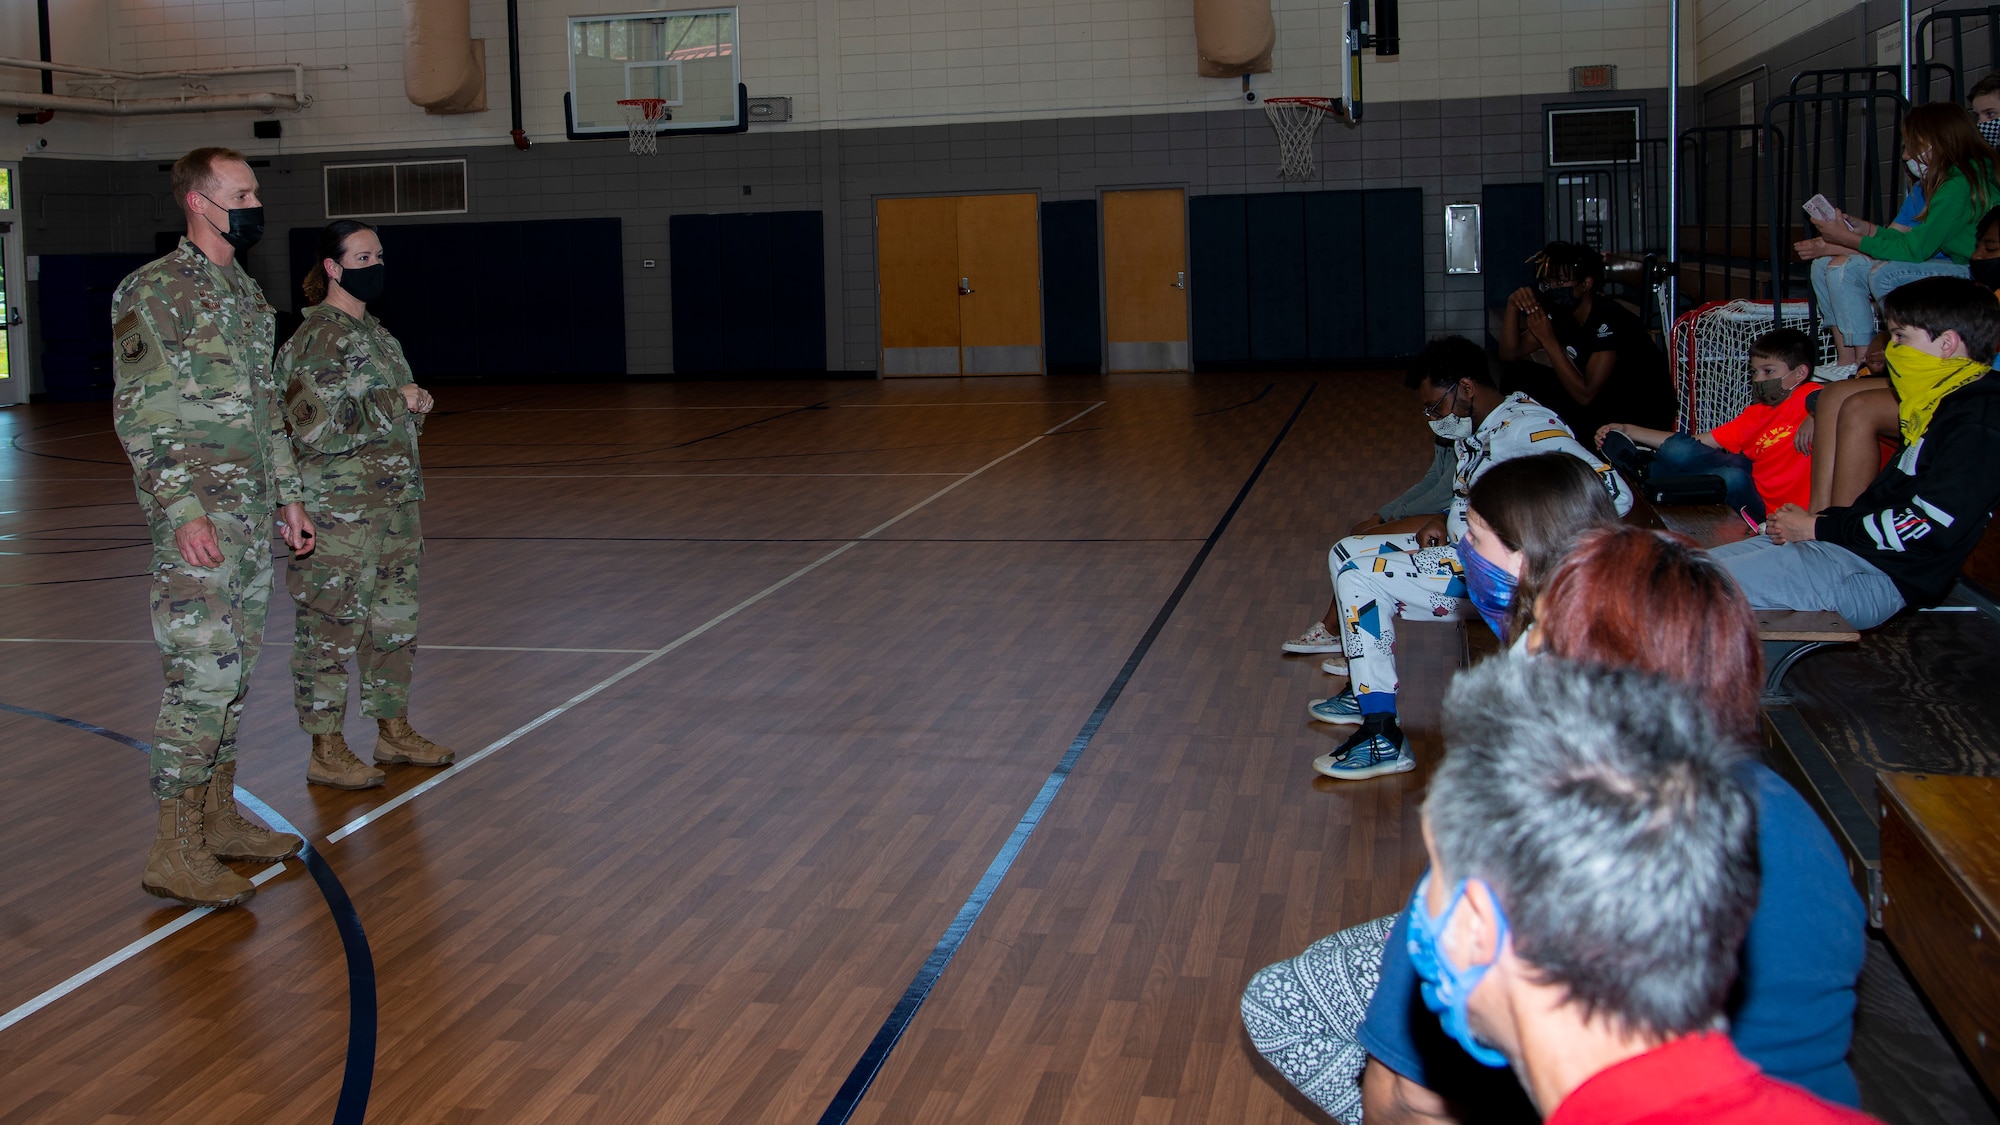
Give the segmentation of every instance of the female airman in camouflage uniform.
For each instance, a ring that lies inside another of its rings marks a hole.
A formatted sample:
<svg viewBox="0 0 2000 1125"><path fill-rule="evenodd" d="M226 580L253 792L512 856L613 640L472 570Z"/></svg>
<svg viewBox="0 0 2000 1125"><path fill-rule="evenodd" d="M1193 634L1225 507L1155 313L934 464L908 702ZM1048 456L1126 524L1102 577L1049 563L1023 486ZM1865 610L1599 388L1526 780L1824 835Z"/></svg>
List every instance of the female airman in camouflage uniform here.
<svg viewBox="0 0 2000 1125"><path fill-rule="evenodd" d="M277 357L292 441L319 547L311 556L291 560L286 585L298 608L292 664L296 707L313 744L308 782L357 790L383 784L385 773L360 761L348 748L342 732L350 655L359 661L363 715L376 719L380 730L373 754L376 764L448 765L456 755L413 731L408 721L408 694L416 646L418 574L423 547L418 511L423 492L417 442L433 398L414 382L400 345L365 307L381 291L384 272L380 239L368 224L342 219L321 232L318 263L305 280L305 295L315 303Z"/></svg>

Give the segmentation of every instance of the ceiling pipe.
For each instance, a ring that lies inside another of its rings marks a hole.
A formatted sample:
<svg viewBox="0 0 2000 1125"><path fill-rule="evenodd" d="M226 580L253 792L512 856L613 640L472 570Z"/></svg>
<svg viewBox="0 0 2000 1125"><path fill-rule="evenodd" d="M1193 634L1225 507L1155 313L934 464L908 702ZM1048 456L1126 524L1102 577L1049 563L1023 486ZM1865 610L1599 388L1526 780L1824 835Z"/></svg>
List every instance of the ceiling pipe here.
<svg viewBox="0 0 2000 1125"><path fill-rule="evenodd" d="M296 96L281 93L199 94L136 98L99 98L38 93L31 91L0 91L0 105L29 109L52 110L58 109L108 116L136 116L229 110L296 110L304 108Z"/></svg>
<svg viewBox="0 0 2000 1125"><path fill-rule="evenodd" d="M346 64L314 65L291 63L224 67L195 70L135 71L0 56L0 68L33 69L43 71L46 76L55 73L73 74L89 78L141 81L196 80L223 76L289 73L293 75L294 89L291 98L296 104L288 108L304 108L312 103L311 97L305 93L305 71L347 70ZM86 98L82 101L149 101L158 99Z"/></svg>
<svg viewBox="0 0 2000 1125"><path fill-rule="evenodd" d="M38 21L40 62L47 63L52 61L52 45L51 22L48 0L37 0L37 13ZM41 77L41 92L45 94L53 93L53 74L45 70Z"/></svg>
<svg viewBox="0 0 2000 1125"><path fill-rule="evenodd" d="M531 143L524 130L518 19L518 0L507 0L508 51L512 124L511 135L514 146L519 150L526 151L530 148Z"/></svg>

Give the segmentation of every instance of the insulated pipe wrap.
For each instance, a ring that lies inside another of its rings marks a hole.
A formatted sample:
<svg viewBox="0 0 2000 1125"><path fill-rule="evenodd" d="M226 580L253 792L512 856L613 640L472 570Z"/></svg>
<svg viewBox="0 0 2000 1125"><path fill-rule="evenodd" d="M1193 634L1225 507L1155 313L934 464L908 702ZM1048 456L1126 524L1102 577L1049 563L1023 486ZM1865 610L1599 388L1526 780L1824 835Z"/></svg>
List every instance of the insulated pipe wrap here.
<svg viewBox="0 0 2000 1125"><path fill-rule="evenodd" d="M404 30L404 74L407 100L433 113L462 113L486 110L484 43L470 38L470 0L403 0Z"/></svg>
<svg viewBox="0 0 2000 1125"><path fill-rule="evenodd" d="M1204 77L1227 77L1270 72L1275 30L1269 0L1194 0L1194 26L1199 63L1199 74Z"/></svg>

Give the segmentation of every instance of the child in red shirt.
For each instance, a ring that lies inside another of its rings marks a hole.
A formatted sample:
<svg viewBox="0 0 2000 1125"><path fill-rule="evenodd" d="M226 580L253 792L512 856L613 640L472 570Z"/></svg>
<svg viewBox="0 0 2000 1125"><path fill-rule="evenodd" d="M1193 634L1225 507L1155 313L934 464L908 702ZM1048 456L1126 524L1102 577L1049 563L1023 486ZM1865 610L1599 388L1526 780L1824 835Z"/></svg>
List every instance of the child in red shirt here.
<svg viewBox="0 0 2000 1125"><path fill-rule="evenodd" d="M1795 444L1798 427L1810 414L1809 400L1819 390L1809 382L1817 351L1805 334L1797 329L1782 329L1761 335L1750 347L1752 403L1732 419L1694 437L1617 422L1601 427L1595 441L1616 468L1643 476L1713 476L1721 479L1728 504L1761 523L1766 513L1788 504L1807 504L1811 485L1811 460ZM1641 450L1655 450L1649 460Z"/></svg>

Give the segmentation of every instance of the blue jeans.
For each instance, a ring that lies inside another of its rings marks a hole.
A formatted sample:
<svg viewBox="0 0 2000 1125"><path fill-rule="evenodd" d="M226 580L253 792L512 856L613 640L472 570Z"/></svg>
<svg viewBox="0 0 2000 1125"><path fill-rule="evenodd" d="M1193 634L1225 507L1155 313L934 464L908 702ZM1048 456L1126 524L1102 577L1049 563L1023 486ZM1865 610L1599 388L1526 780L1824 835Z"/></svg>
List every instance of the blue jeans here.
<svg viewBox="0 0 2000 1125"><path fill-rule="evenodd" d="M1811 278L1815 296L1824 317L1839 330L1845 345L1864 348L1876 335L1877 323L1870 297L1878 299L1909 281L1932 276L1970 277L1969 267L1938 259L1918 263L1878 261L1858 253L1848 255L1835 266L1833 258L1816 258L1811 263Z"/></svg>
<svg viewBox="0 0 2000 1125"><path fill-rule="evenodd" d="M1660 446L1652 463L1650 474L1655 477L1708 475L1722 479L1726 490L1725 502L1732 508L1748 511L1751 517L1761 522L1766 516L1765 504L1755 487L1750 459L1743 455L1713 448L1684 433L1676 433Z"/></svg>
<svg viewBox="0 0 2000 1125"><path fill-rule="evenodd" d="M1711 549L1710 554L1739 584L1753 608L1810 611L1835 611L1857 628L1868 629L1880 624L1904 607L1904 600L1891 579L1879 569L1841 546L1816 540L1778 545L1763 535Z"/></svg>

